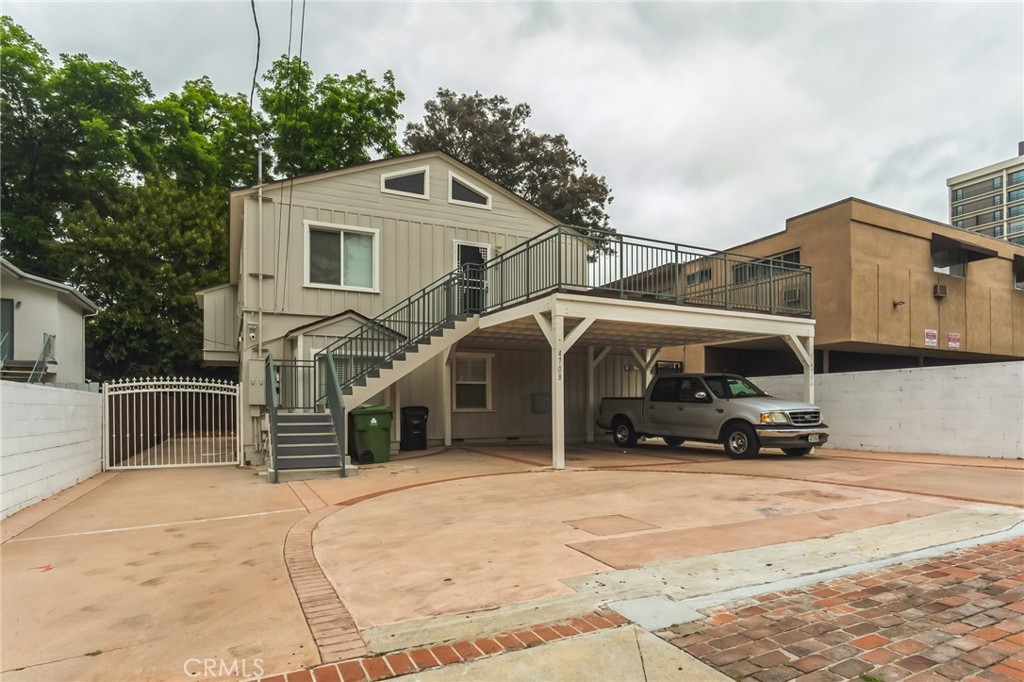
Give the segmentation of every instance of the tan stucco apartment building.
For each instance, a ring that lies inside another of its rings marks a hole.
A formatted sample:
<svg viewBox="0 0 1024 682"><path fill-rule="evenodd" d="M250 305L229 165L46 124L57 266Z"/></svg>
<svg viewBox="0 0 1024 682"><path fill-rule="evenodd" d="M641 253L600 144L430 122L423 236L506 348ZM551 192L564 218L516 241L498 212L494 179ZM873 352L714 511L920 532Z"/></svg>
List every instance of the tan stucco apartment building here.
<svg viewBox="0 0 1024 682"><path fill-rule="evenodd" d="M776 267L798 263L812 266L812 305L816 320L816 371L822 373L1024 359L1024 247L852 198L788 219L784 231L729 249L733 252L762 258L764 263ZM756 376L796 373L802 370L778 339L684 348L687 371L734 371Z"/></svg>

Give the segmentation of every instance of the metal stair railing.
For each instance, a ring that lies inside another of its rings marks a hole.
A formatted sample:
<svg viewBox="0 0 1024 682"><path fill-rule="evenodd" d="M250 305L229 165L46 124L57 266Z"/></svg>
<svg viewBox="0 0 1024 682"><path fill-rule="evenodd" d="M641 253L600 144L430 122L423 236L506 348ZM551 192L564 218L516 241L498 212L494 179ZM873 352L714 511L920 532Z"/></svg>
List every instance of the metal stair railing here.
<svg viewBox="0 0 1024 682"><path fill-rule="evenodd" d="M403 353L411 351L417 345L455 321L464 319L481 312L484 298L484 265L467 264L460 269L446 275L320 351L315 358L319 366L320 357L331 357L342 391ZM326 398L318 388L316 402L320 403Z"/></svg>
<svg viewBox="0 0 1024 682"><path fill-rule="evenodd" d="M277 451L278 416L278 392L275 365L272 355L268 353L265 363L265 400L269 423L269 461L268 472L269 482L276 483L278 477L276 457Z"/></svg>
<svg viewBox="0 0 1024 682"><path fill-rule="evenodd" d="M346 422L343 397L340 387L334 363L330 355L324 355L320 357L323 374L325 378L326 402L332 418L340 460L340 477L347 477L346 462L347 441L346 436Z"/></svg>
<svg viewBox="0 0 1024 682"><path fill-rule="evenodd" d="M44 333L43 347L39 356L33 367L27 383L32 384L37 383L41 383L47 367L48 363L54 361L53 352L53 346L56 336L48 333Z"/></svg>

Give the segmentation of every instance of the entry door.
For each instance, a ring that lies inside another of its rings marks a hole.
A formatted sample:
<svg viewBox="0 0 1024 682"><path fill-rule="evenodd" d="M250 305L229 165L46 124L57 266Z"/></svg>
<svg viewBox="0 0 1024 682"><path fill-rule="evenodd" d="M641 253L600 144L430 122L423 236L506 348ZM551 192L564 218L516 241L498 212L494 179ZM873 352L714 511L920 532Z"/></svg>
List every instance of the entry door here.
<svg viewBox="0 0 1024 682"><path fill-rule="evenodd" d="M490 257L490 245L477 243L455 242L456 254L456 263L461 275L458 297L460 313L470 313L482 311L485 307L486 297L486 284L483 265Z"/></svg>

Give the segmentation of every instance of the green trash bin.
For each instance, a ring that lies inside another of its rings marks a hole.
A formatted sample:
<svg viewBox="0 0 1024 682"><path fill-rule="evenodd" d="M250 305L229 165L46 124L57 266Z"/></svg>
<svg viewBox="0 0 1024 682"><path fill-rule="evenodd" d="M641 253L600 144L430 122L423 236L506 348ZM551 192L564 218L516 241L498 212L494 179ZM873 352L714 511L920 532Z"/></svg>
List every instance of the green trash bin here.
<svg viewBox="0 0 1024 682"><path fill-rule="evenodd" d="M392 409L385 405L355 408L351 413L354 423L356 452L359 463L375 463L388 462L390 458L390 433L393 414Z"/></svg>

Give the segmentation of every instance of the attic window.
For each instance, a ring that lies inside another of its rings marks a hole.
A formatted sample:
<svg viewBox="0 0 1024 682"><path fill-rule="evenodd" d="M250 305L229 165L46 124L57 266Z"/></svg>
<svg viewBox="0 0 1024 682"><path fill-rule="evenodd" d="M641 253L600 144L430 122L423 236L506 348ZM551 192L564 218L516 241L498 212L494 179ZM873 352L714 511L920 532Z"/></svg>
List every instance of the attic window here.
<svg viewBox="0 0 1024 682"><path fill-rule="evenodd" d="M450 172L449 175L449 203L474 207L490 209L492 196L489 193L469 181Z"/></svg>
<svg viewBox="0 0 1024 682"><path fill-rule="evenodd" d="M381 192L425 199L429 199L429 167L421 167L412 169L407 169L381 174Z"/></svg>

